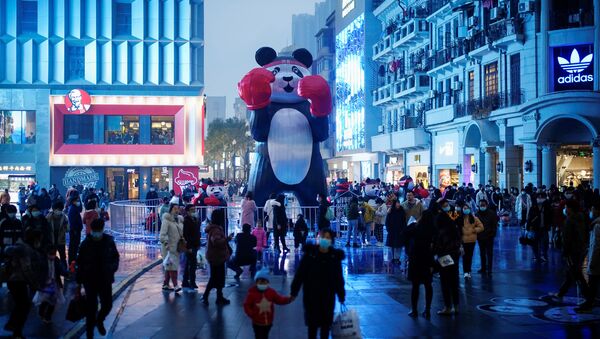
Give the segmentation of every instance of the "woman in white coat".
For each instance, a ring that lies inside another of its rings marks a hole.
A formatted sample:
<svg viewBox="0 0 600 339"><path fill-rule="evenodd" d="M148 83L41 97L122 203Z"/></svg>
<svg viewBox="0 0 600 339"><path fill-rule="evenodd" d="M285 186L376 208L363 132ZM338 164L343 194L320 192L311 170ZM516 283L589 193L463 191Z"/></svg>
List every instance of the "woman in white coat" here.
<svg viewBox="0 0 600 339"><path fill-rule="evenodd" d="M163 290L179 292L182 288L177 285L177 279L179 264L178 244L183 235L183 217L179 213L179 206L178 202L174 203L172 199L169 209L169 212L164 214L162 217L162 224L160 232L161 254L164 260L169 254L170 260L164 263L165 273L163 286ZM173 284L173 289L169 285L169 278Z"/></svg>

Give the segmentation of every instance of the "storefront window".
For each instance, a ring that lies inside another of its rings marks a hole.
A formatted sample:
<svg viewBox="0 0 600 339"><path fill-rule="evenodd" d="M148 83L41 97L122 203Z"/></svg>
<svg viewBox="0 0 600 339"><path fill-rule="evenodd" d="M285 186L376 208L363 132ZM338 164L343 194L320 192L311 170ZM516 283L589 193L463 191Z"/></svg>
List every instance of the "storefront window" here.
<svg viewBox="0 0 600 339"><path fill-rule="evenodd" d="M139 116L106 116L105 125L105 142L108 144L139 144Z"/></svg>
<svg viewBox="0 0 600 339"><path fill-rule="evenodd" d="M35 143L36 133L36 121L35 111L0 111L0 143L5 144L31 144Z"/></svg>
<svg viewBox="0 0 600 339"><path fill-rule="evenodd" d="M169 184L172 176L172 169L168 167L152 167L152 186L154 186L158 192L169 192L170 188Z"/></svg>
<svg viewBox="0 0 600 339"><path fill-rule="evenodd" d="M93 144L94 125L93 120L93 116L89 115L64 115L64 131L63 129L64 137L64 144Z"/></svg>
<svg viewBox="0 0 600 339"><path fill-rule="evenodd" d="M169 145L174 144L174 117L170 116L153 116L151 119L151 144L167 144Z"/></svg>

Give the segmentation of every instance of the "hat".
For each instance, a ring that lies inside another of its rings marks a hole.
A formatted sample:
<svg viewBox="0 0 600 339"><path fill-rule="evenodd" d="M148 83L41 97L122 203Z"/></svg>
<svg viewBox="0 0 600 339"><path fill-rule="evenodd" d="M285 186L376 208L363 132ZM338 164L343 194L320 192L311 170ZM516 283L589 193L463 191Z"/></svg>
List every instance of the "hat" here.
<svg viewBox="0 0 600 339"><path fill-rule="evenodd" d="M259 279L264 279L268 281L270 280L269 277L269 271L264 269L258 271L255 275L254 279L255 281Z"/></svg>
<svg viewBox="0 0 600 339"><path fill-rule="evenodd" d="M175 205L179 205L179 198L177 196L173 196L169 203Z"/></svg>

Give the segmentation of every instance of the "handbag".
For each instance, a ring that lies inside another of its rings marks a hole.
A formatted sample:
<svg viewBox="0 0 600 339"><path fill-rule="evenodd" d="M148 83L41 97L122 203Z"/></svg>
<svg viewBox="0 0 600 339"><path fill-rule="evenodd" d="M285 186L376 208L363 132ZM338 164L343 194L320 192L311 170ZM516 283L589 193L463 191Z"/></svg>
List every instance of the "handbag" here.
<svg viewBox="0 0 600 339"><path fill-rule="evenodd" d="M177 251L180 253L184 253L188 252L187 241L186 241L178 227L177 228L178 232L180 236L180 238L177 244Z"/></svg>
<svg viewBox="0 0 600 339"><path fill-rule="evenodd" d="M335 318L331 328L332 332L332 338L362 339L358 313L353 309L348 309L345 304L341 304L340 312Z"/></svg>
<svg viewBox="0 0 600 339"><path fill-rule="evenodd" d="M72 322L76 322L84 318L86 313L86 298L85 294L80 296L77 296L70 301L68 307L66 315L66 319Z"/></svg>
<svg viewBox="0 0 600 339"><path fill-rule="evenodd" d="M441 267L447 267L452 265L455 263L451 256L449 255L445 255L441 257L437 259L437 260Z"/></svg>

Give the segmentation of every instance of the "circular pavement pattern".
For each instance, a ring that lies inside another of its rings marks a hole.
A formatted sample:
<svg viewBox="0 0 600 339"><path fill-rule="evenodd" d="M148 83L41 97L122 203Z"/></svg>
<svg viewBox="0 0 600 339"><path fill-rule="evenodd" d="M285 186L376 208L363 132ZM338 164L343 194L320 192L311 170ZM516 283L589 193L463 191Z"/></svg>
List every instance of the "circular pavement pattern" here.
<svg viewBox="0 0 600 339"><path fill-rule="evenodd" d="M515 306L528 307L543 307L548 306L547 302L534 298L493 298L491 301L495 303L501 304L503 303Z"/></svg>
<svg viewBox="0 0 600 339"><path fill-rule="evenodd" d="M526 307L507 305L480 305L476 307L482 311L489 312L507 314L520 315L524 315L533 314L534 310L530 308Z"/></svg>
<svg viewBox="0 0 600 339"><path fill-rule="evenodd" d="M574 310L575 306L563 306L561 307L557 307L551 308L547 310L542 314L537 314L533 317L543 320L562 323L567 324L579 324L600 321L600 308L594 308L593 313L589 314L577 314Z"/></svg>

